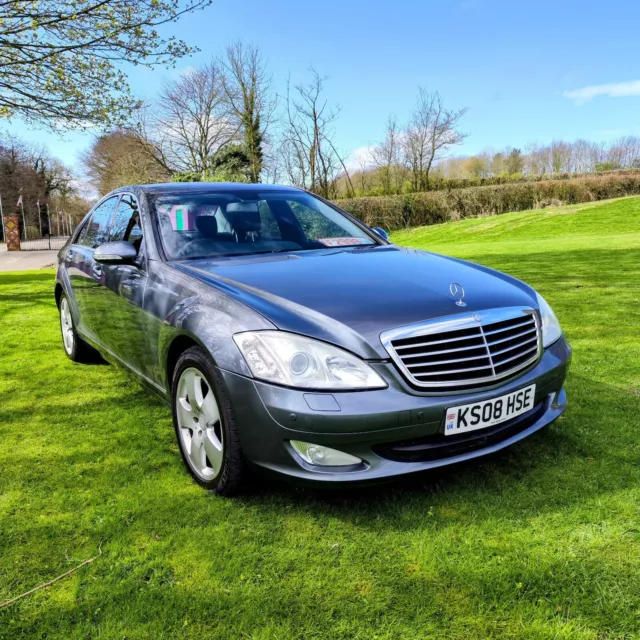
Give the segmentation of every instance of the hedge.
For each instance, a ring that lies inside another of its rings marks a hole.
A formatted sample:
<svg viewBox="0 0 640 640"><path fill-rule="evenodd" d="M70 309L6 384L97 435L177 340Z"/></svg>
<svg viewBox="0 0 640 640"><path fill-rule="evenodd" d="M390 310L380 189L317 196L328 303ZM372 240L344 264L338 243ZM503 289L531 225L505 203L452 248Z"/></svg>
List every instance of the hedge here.
<svg viewBox="0 0 640 640"><path fill-rule="evenodd" d="M640 171L626 171L561 180L553 179L534 182L484 186L392 196L378 196L336 200L336 204L362 220L370 226L378 226L389 230L434 224L454 220L495 215L513 211L518 211L599 200L640 194Z"/></svg>
<svg viewBox="0 0 640 640"><path fill-rule="evenodd" d="M553 173L532 175L528 174L499 175L486 178L445 178L439 175L431 176L429 182L429 187L424 191L429 191L467 188L479 186L493 186L505 184L535 182L553 180L567 180L594 176L594 172L585 172L581 173ZM604 175L611 174L616 175L637 174L640 168L636 168L616 169L607 171L598 171L597 175Z"/></svg>

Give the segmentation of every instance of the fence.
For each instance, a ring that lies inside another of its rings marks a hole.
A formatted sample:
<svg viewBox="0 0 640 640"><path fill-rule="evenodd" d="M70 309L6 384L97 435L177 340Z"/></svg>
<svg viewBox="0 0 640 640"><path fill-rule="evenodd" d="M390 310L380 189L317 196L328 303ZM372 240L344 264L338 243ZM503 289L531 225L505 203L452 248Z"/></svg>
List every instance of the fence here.
<svg viewBox="0 0 640 640"><path fill-rule="evenodd" d="M37 206L31 207L18 208L17 215L19 220L20 234L20 249L24 251L49 250L60 250L67 241L74 227L74 222L69 215L59 211L50 214L48 206ZM4 223L2 229L4 237Z"/></svg>
<svg viewBox="0 0 640 640"><path fill-rule="evenodd" d="M21 240L20 247L21 251L52 250L60 250L65 244L70 237L67 235L61 236L51 235L47 233L40 237L25 240Z"/></svg>

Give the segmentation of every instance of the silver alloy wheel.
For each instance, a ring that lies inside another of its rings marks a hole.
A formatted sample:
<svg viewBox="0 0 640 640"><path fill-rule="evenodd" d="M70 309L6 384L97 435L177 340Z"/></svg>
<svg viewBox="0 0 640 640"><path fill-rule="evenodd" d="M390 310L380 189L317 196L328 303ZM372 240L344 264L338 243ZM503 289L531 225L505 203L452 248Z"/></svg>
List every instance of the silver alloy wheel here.
<svg viewBox="0 0 640 640"><path fill-rule="evenodd" d="M74 346L74 334L72 317L68 301L66 297L62 297L60 309L60 318L63 342L66 353L71 356Z"/></svg>
<svg viewBox="0 0 640 640"><path fill-rule="evenodd" d="M192 366L182 371L177 386L176 411L182 447L195 474L204 481L210 481L220 473L223 461L223 435L219 408L212 390L202 372Z"/></svg>

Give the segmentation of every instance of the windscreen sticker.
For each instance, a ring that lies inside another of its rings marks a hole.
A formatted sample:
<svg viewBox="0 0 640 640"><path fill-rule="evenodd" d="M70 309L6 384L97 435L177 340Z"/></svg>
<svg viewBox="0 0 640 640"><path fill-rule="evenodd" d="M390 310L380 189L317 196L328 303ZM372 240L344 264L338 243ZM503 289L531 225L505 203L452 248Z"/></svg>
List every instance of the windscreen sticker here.
<svg viewBox="0 0 640 640"><path fill-rule="evenodd" d="M328 247L336 247L357 245L361 245L374 244L374 242L368 238L358 237L336 237L332 238L318 238L317 241L323 244Z"/></svg>

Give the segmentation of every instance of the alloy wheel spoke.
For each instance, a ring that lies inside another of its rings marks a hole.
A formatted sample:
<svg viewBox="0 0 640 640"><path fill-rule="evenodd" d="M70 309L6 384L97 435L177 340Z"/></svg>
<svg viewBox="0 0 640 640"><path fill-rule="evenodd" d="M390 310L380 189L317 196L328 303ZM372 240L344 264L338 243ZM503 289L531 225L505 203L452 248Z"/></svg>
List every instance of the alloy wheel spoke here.
<svg viewBox="0 0 640 640"><path fill-rule="evenodd" d="M180 427L186 428L191 426L193 416L193 412L191 407L186 398L179 396L176 403L176 409L178 416L178 423Z"/></svg>
<svg viewBox="0 0 640 640"><path fill-rule="evenodd" d="M198 472L202 470L203 450L203 440L202 435L198 436L196 430L194 430L190 439L189 446L189 450L188 454Z"/></svg>
<svg viewBox="0 0 640 640"><path fill-rule="evenodd" d="M196 370L192 369L186 372L186 379L187 387L190 403L200 409L201 409L204 398L203 399L202 382L203 378L201 376Z"/></svg>
<svg viewBox="0 0 640 640"><path fill-rule="evenodd" d="M209 460L213 468L215 473L218 473L222 466L223 452L223 445L218 439L213 428L207 428L205 433L204 442L204 449Z"/></svg>
<svg viewBox="0 0 640 640"><path fill-rule="evenodd" d="M207 387L207 392L205 396L201 407L206 426L212 425L220 420L219 408L215 399L213 393L209 387Z"/></svg>

